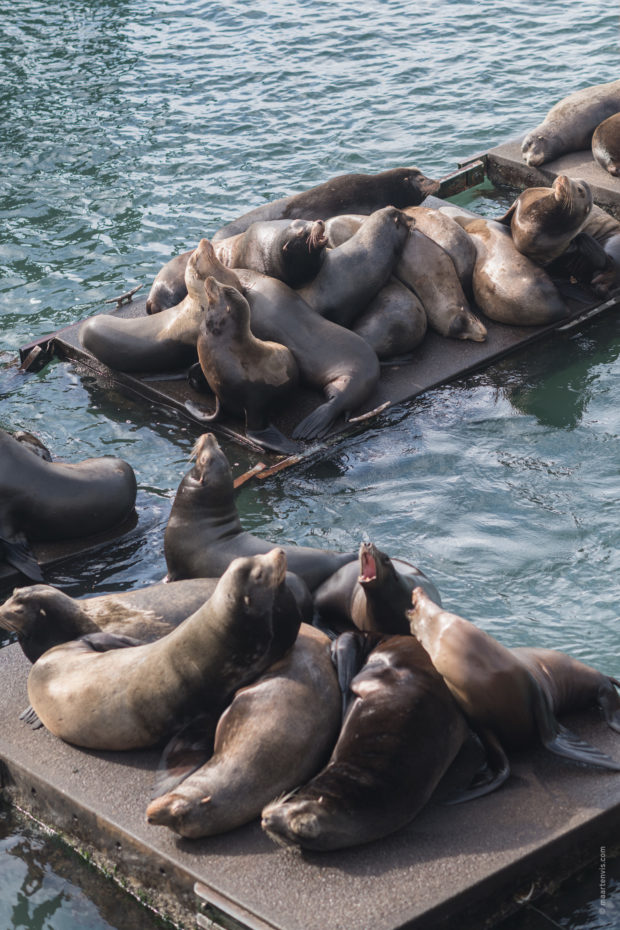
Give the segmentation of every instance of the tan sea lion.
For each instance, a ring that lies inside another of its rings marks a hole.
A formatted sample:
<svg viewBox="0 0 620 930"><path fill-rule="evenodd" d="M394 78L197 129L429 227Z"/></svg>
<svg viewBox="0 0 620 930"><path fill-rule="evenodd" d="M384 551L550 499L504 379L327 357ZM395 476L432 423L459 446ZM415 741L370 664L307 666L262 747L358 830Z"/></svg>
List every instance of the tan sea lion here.
<svg viewBox="0 0 620 930"><path fill-rule="evenodd" d="M593 157L608 173L615 177L620 177L620 113L616 113L600 123L594 131L591 144Z"/></svg>
<svg viewBox="0 0 620 930"><path fill-rule="evenodd" d="M275 842L320 851L338 849L360 844L388 835L411 821L427 802L469 735L467 724L440 675L434 669L424 649L412 636L392 636L377 645L351 683L351 699L338 740L326 767L306 785L280 800L274 801L262 811L262 828Z"/></svg>
<svg viewBox="0 0 620 930"><path fill-rule="evenodd" d="M274 549L268 554L236 559L223 575L210 599L168 635L149 644L135 645L106 633L94 634L50 649L33 665L28 678L28 692L32 708L42 723L55 735L75 745L99 750L124 750L152 746L169 737L185 716L213 708L223 708L236 689L250 682L290 648L296 637L301 619L285 583L286 557L282 549ZM273 617L281 599L286 601L277 626Z"/></svg>
<svg viewBox="0 0 620 930"><path fill-rule="evenodd" d="M416 228L446 251L452 260L462 287L466 294L471 294L472 278L476 255L474 245L461 226L449 216L437 209L422 205L414 207L407 207L403 212L413 218Z"/></svg>
<svg viewBox="0 0 620 930"><path fill-rule="evenodd" d="M406 356L423 341L428 327L426 313L421 301L412 291L392 276L356 319L351 328L371 346L381 361Z"/></svg>
<svg viewBox="0 0 620 930"><path fill-rule="evenodd" d="M590 148L592 136L597 126L604 120L620 111L620 80L586 87L572 93L561 100L550 109L542 122L527 134L522 144L523 158L529 166L537 166L555 159L566 153Z"/></svg>
<svg viewBox="0 0 620 930"><path fill-rule="evenodd" d="M598 702L610 727L620 732L620 699L614 688L619 683L562 653L536 649L509 649L462 617L444 610L432 601L422 588L415 588L412 597L412 608L408 613L411 631L421 642L461 708L487 748L493 774L484 784L484 792L491 784L497 787L509 776L510 769L505 750L521 749L539 742L552 752L576 760L620 772L620 764L575 736L558 723L556 716ZM476 789L472 788L468 796L476 796Z"/></svg>
<svg viewBox="0 0 620 930"><path fill-rule="evenodd" d="M276 797L304 783L315 774L325 762L337 738L341 716L341 695L335 670L330 657L330 641L326 635L303 623L297 639L288 654L273 665L256 681L237 692L217 725L213 755L209 760L166 793L149 804L146 813L148 823L165 825L181 835L193 838L212 835L233 829L258 817L263 807Z"/></svg>

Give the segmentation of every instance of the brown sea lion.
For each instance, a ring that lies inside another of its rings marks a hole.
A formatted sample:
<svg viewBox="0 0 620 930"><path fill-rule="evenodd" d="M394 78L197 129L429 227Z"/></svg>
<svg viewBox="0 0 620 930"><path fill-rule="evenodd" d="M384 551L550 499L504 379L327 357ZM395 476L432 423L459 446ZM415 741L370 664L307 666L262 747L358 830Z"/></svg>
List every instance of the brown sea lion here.
<svg viewBox="0 0 620 930"><path fill-rule="evenodd" d="M146 314L154 314L168 308L177 306L187 295L187 288L185 282L185 269L190 256L194 250L190 249L173 258L162 267L153 281L146 303Z"/></svg>
<svg viewBox="0 0 620 930"><path fill-rule="evenodd" d="M320 270L314 278L297 292L310 307L322 316L342 326L349 327L387 281L408 237L410 222L404 213L391 205L374 212L363 221L352 236L336 248L328 249L324 254Z"/></svg>
<svg viewBox="0 0 620 930"><path fill-rule="evenodd" d="M593 157L608 173L615 177L620 177L620 113L616 113L600 123L594 131L591 144Z"/></svg>
<svg viewBox="0 0 620 930"><path fill-rule="evenodd" d="M257 339L250 330L250 308L247 301L237 288L223 284L210 275L204 283L205 298L203 317L198 334L197 349L201 369L209 386L216 396L215 413L203 414L193 406L188 409L206 423L218 419L222 410L245 421L246 435L261 446L283 453L299 452L300 446L285 437L270 421L271 414L290 397L290 392L297 387L299 377L296 361L288 348L276 342Z"/></svg>
<svg viewBox="0 0 620 930"><path fill-rule="evenodd" d="M547 324L567 317L568 309L551 279L541 267L517 250L508 229L495 221L467 219L465 229L474 241L477 255L473 278L473 291L476 304L489 317L498 322L523 326Z"/></svg>
<svg viewBox="0 0 620 930"><path fill-rule="evenodd" d="M369 345L357 334L323 318L308 307L298 293L276 279L247 270L239 269L237 273L250 306L252 331L260 339L277 341L287 346L295 357L299 369L301 382L312 388L323 392L326 400L298 424L293 432L293 438L308 440L321 438L327 434L341 416L345 419L368 399L379 379L380 370L377 356Z"/></svg>
<svg viewBox="0 0 620 930"><path fill-rule="evenodd" d="M462 617L444 610L432 601L422 588L415 588L412 597L412 608L408 613L411 632L421 642L461 708L487 748L493 774L483 787L486 793L490 784L497 787L509 776L510 769L505 750L520 749L540 742L553 753L620 772L620 764L581 740L559 724L556 715L598 703L611 727L620 733L620 700L614 688L617 682L562 653L535 649L509 649ZM474 787L468 796L475 797L477 792Z"/></svg>
<svg viewBox="0 0 620 930"><path fill-rule="evenodd" d="M34 454L30 447L7 432L0 430L0 563L7 562L31 580L43 581L41 570L29 547L32 542L76 539L107 531L119 525L133 513L137 490L135 474L128 463L117 457L96 457L72 464L50 461Z"/></svg>
<svg viewBox="0 0 620 930"><path fill-rule="evenodd" d="M373 650L362 669L351 681L352 700L347 711L338 740L326 767L306 785L285 798L272 802L262 811L262 829L276 842L321 851L343 848L371 841L387 835L409 823L427 802L469 735L467 724L440 675L434 669L424 649L412 636L390 636Z"/></svg>
<svg viewBox="0 0 620 930"><path fill-rule="evenodd" d="M498 221L510 229L513 242L518 251L544 267L564 253L570 243L585 226L593 205L592 193L588 183L579 179L572 179L565 175L559 175L550 187L531 187L522 192L507 211Z"/></svg>
<svg viewBox="0 0 620 930"><path fill-rule="evenodd" d="M427 178L416 167L397 167L374 175L362 174L346 174L338 176L299 194L290 195L262 205L247 213L218 230L213 237L213 243L245 231L256 220L295 219L325 220L331 216L344 213L358 213L369 214L380 208L390 205L400 208L421 203L425 196L436 193L439 188L439 182Z"/></svg>
<svg viewBox="0 0 620 930"><path fill-rule="evenodd" d="M183 836L193 838L212 835L233 829L258 817L264 806L276 797L304 783L315 774L325 762L337 738L341 717L341 697L336 674L330 656L330 642L327 636L310 626L302 624L297 640L288 654L273 665L255 682L238 691L217 725L213 755L209 760L165 794L150 803L146 812L147 822L166 826Z"/></svg>
<svg viewBox="0 0 620 930"><path fill-rule="evenodd" d="M435 586L420 569L399 559L392 559L373 544L364 542L360 547L358 560L342 567L324 582L314 593L315 608L322 622L337 631L354 627L365 632L408 634L410 630L406 613L411 604L411 591L421 585L437 603L441 603L440 595Z"/></svg>
<svg viewBox="0 0 620 930"><path fill-rule="evenodd" d="M207 239L203 239L189 257L185 270L186 297L178 304L152 316L131 318L124 318L101 313L86 320L80 329L80 339L85 348L101 361L113 369L130 372L171 371L188 367L197 360L196 344L204 305L204 280L217 269L218 280L224 285L236 281L233 272L227 270L218 262L211 244Z"/></svg>
<svg viewBox="0 0 620 930"><path fill-rule="evenodd" d="M522 144L523 158L529 166L537 166L555 159L566 153L590 148L592 136L597 126L604 120L620 111L620 80L586 87L572 93L554 105L548 112L542 122L527 134Z"/></svg>
<svg viewBox="0 0 620 930"><path fill-rule="evenodd" d="M106 633L94 634L50 649L33 665L28 678L28 691L31 704L40 721L55 735L75 745L99 750L125 750L152 746L169 737L186 715L225 706L235 690L255 679L293 645L301 620L285 584L286 556L280 548L266 554L236 559L223 575L210 599L168 635L152 643L135 645ZM279 598L287 598L280 630L274 626L274 613Z"/></svg>
<svg viewBox="0 0 620 930"><path fill-rule="evenodd" d="M321 220L313 221L296 219L294 220L272 220L253 223L246 231L228 239L218 241L215 251L220 261L229 268L248 268L279 279L295 289L314 278L320 269L327 240L324 234L324 224Z"/></svg>
<svg viewBox="0 0 620 930"><path fill-rule="evenodd" d="M173 503L164 536L164 548L169 580L221 575L233 558L268 552L274 544L243 530L235 502L232 474L227 458L212 434L204 434L197 441L194 451L195 464L181 481ZM303 579L311 591L342 565L356 558L356 553L338 553L328 550L293 545L283 547L287 557L289 571Z"/></svg>
<svg viewBox="0 0 620 930"><path fill-rule="evenodd" d="M460 225L449 216L437 209L423 205L405 208L404 212L414 219L415 228L431 239L448 253L454 265L462 287L466 294L471 294L472 278L476 255L475 249L471 240Z"/></svg>

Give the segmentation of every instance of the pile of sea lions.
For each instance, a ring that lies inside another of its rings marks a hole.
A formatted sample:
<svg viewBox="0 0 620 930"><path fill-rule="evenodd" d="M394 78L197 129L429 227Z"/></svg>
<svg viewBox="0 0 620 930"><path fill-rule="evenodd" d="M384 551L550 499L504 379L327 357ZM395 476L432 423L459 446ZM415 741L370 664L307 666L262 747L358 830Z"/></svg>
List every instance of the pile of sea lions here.
<svg viewBox="0 0 620 930"><path fill-rule="evenodd" d="M244 423L247 437L269 450L285 454L300 451L300 442L324 438L341 417L346 420L369 399L380 377L380 361L407 362L430 328L445 338L484 341L488 332L482 319L523 326L548 324L563 319L570 312L553 276L583 281L605 294L615 281L620 252L620 224L594 206L588 183L560 175L550 188L532 188L521 195L499 222L485 220L431 197L439 185L415 168L396 168L377 175L342 175L311 189L252 210L185 253L170 260L156 276L147 299L147 316L125 318L101 313L84 322L79 335L85 348L109 367L135 373L185 371L197 398L185 402L191 414L206 425L226 414ZM298 384L323 393L323 401L286 436L271 423L275 412L287 404ZM200 401L203 392L215 395L215 408L208 411Z"/></svg>
<svg viewBox="0 0 620 930"><path fill-rule="evenodd" d="M610 727L620 733L620 683L560 652L533 648L509 649L465 619L444 609L436 586L419 569L365 541L356 554L294 546L279 547L243 530L234 500L231 467L213 435L205 433L196 443L193 465L179 484L163 540L169 580L137 591L77 600L43 583L17 589L0 609L0 627L13 632L32 665L27 679L30 705L21 718L72 744L90 750L122 751L164 746L151 800L145 799L147 821L193 839L221 833L260 818L264 831L279 844L316 850L344 848L378 839L409 824L431 799L450 803L469 801L495 790L509 777L511 752L538 744L569 759L620 772L620 763L573 735L557 718L565 713L597 704Z"/></svg>

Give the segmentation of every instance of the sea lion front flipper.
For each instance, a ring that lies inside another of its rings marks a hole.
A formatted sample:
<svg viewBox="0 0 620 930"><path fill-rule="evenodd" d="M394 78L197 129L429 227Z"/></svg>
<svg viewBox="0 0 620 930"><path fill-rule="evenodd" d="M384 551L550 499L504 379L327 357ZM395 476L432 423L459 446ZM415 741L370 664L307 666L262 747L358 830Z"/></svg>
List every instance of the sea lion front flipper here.
<svg viewBox="0 0 620 930"><path fill-rule="evenodd" d="M573 733L562 725L558 725L558 734L553 738L544 742L545 747L550 751L558 755L563 756L572 760L596 766L614 771L620 771L620 764L610 757Z"/></svg>
<svg viewBox="0 0 620 930"><path fill-rule="evenodd" d="M370 652L384 637L379 634L348 631L339 635L331 645L331 658L337 672L338 681L342 695L342 700L343 719L354 696L350 688L351 683L363 666Z"/></svg>
<svg viewBox="0 0 620 930"><path fill-rule="evenodd" d="M512 217L515 212L516 208L516 200L505 214L500 217L495 219L495 221L505 226L510 227Z"/></svg>
<svg viewBox="0 0 620 930"><path fill-rule="evenodd" d="M190 775L208 761L213 753L215 732L218 720L217 715L204 713L198 716L184 726L172 737L163 750L151 792L151 801L171 791Z"/></svg>
<svg viewBox="0 0 620 930"><path fill-rule="evenodd" d="M219 398L216 396L215 410L212 414L208 414L204 409L190 401L186 401L184 405L186 409L192 417L200 422L205 423L213 422L220 418L221 410Z"/></svg>
<svg viewBox="0 0 620 930"><path fill-rule="evenodd" d="M19 719L23 721L34 730L40 728L44 725L30 704L19 716Z"/></svg>
<svg viewBox="0 0 620 930"><path fill-rule="evenodd" d="M131 637L119 634L114 634L110 632L102 631L84 635L79 639L83 642L87 644L96 652L104 652L116 649L144 645L144 641Z"/></svg>
<svg viewBox="0 0 620 930"><path fill-rule="evenodd" d="M254 442L267 450L289 455L302 451L303 446L299 443L287 438L279 429L270 423L267 427L260 429L251 429L248 425L246 428L246 436Z"/></svg>
<svg viewBox="0 0 620 930"><path fill-rule="evenodd" d="M484 765L477 773L466 789L457 791L442 802L446 804L462 803L493 792L505 782L510 774L510 765L506 755L496 736L490 731L485 730L476 732L486 752L486 761Z"/></svg>
<svg viewBox="0 0 620 930"><path fill-rule="evenodd" d="M25 535L20 533L13 533L10 537L6 535L0 535L0 557L30 579L37 582L44 582L44 578L40 567L31 550Z"/></svg>
<svg viewBox="0 0 620 930"><path fill-rule="evenodd" d="M610 677L601 686L599 690L598 701L606 722L613 730L620 733L620 698L615 688L620 688L620 683L615 679Z"/></svg>

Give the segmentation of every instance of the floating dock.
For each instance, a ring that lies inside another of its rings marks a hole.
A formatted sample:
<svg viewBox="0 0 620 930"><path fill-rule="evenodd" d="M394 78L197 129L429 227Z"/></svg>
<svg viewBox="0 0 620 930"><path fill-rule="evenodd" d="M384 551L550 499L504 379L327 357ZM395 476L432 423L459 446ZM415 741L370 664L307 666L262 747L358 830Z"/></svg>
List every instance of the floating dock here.
<svg viewBox="0 0 620 930"><path fill-rule="evenodd" d="M541 749L512 758L513 774L500 790L484 798L453 806L428 805L407 828L374 843L338 852L302 854L276 846L262 832L257 822L220 836L196 841L180 839L166 828L147 825L144 814L158 760L157 751L118 753L85 751L67 745L42 728L34 732L17 718L28 703L26 681L30 666L17 644L0 649L0 785L15 804L55 830L140 898L186 928L223 926L237 930L436 930L457 926L478 930L541 892L547 880L574 872L605 847L610 860L620 835L620 776L555 757ZM618 758L620 739L592 713L568 720L570 727L599 748Z"/></svg>

